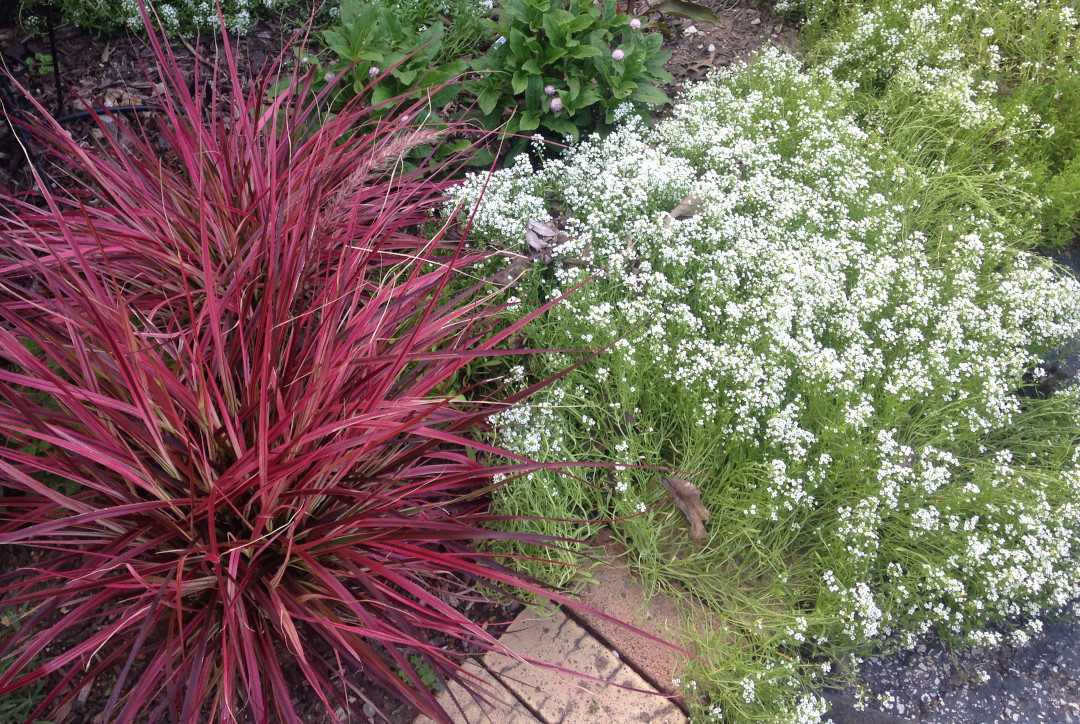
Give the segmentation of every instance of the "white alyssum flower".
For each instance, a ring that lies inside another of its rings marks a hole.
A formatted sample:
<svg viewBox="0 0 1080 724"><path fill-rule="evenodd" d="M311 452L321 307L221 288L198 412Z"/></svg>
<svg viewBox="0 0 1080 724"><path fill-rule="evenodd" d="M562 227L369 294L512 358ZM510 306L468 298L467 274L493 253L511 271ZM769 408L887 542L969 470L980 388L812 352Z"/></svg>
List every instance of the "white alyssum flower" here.
<svg viewBox="0 0 1080 724"><path fill-rule="evenodd" d="M908 209L893 196L894 184L921 182L913 169L878 171L889 153L842 110L851 88L826 74L804 74L797 60L768 49L753 64L721 71L678 101L670 117L649 130L631 119L604 140L589 139L536 169L524 158L488 179L477 175L449 193L468 213L479 200L472 235L511 255L523 249L528 221L548 222L557 207L566 241L551 249L549 289L569 289L593 274L595 278L548 312L541 333L554 336L548 347L606 348L586 373L562 380L533 403L501 413L495 434L513 451L548 461L599 456L621 468L605 489L617 511L631 512L646 489L630 466L638 450L663 449L659 427L676 440L672 459L643 459L641 463L676 466L720 458L739 462L702 472L700 486L732 497L728 524L828 548L816 582L822 607L839 623L828 635L861 643L897 631L906 643L933 627L976 638L982 619L1029 618L1080 594L1075 532L1080 526L1080 504L1080 482L1074 458L1064 475L1041 471L1042 457L992 442L1026 412L1015 386L1039 361L1041 352L1080 335L1080 285L1032 255L1015 252L1005 229L976 211L936 229L911 228ZM776 631L789 642L827 640L811 621ZM791 684L791 721L811 721L819 702L800 698ZM949 18L928 5L911 20L932 29ZM536 476L554 490L572 483L546 471ZM947 550L929 562L904 550ZM670 212L690 198L695 211L675 218ZM603 441L600 453L577 448L583 439ZM515 483L505 495L528 494Z"/></svg>

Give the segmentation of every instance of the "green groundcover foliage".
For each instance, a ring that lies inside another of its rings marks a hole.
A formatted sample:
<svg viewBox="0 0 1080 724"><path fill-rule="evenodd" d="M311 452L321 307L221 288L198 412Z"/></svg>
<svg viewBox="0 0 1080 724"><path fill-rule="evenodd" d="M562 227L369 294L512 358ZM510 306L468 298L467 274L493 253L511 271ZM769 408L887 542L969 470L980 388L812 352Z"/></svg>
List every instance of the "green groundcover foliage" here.
<svg viewBox="0 0 1080 724"><path fill-rule="evenodd" d="M801 35L810 47L808 62L831 70L835 78L856 83L859 111L867 125L879 128L894 150L933 174L962 172L966 180L980 188L991 206L1005 207L1007 220L1042 234L1039 244L1059 248L1073 241L1080 230L1080 125L1076 121L1080 103L1080 56L1078 52L1080 11L1076 2L1068 0L869 0L839 3L833 0L783 1L778 6L807 19Z"/></svg>
<svg viewBox="0 0 1080 724"><path fill-rule="evenodd" d="M473 237L506 250L508 265L524 246L528 224L556 222L562 234L547 251L551 261L520 280L514 310L522 315L588 277L595 277L532 326L529 344L543 348L603 348L603 352L529 405L516 406L498 416L498 442L539 460L600 459L616 465L579 478L539 471L499 492L499 513L576 519L633 517L615 526L647 579L714 612L696 625L703 660L682 683L701 702L701 721L815 721L826 707L811 690L840 676L883 640L906 647L931 629L956 642L990 643L1003 637L986 629L994 621L1023 625L1075 598L1080 588L1076 543L1080 478L1074 442L1080 434L1078 393L1017 394L1047 373L1039 364L1080 334L1080 284L1028 251L1015 229L947 167L931 177L892 147L893 132L864 131L853 112L859 89L824 70L806 71L789 55L767 49L751 64L721 72L676 103L674 115L650 130L633 121L606 139L586 142L535 170L524 157L486 182L477 176L456 190L455 201L480 202ZM665 499L656 468L670 468L699 488L711 516L701 548L689 542L686 522ZM522 385L565 366L567 358L555 355L510 370ZM591 526L544 523L544 532L587 535Z"/></svg>
<svg viewBox="0 0 1080 724"><path fill-rule="evenodd" d="M217 30L221 27L221 16L230 32L243 33L250 29L258 19L258 14L282 10L288 5L298 5L300 0L145 0L145 5L157 24L167 32L193 33ZM19 18L27 28L44 28L49 12L54 12L56 21L81 27L94 31L108 31L123 27L142 32L144 27L139 0L23 0Z"/></svg>

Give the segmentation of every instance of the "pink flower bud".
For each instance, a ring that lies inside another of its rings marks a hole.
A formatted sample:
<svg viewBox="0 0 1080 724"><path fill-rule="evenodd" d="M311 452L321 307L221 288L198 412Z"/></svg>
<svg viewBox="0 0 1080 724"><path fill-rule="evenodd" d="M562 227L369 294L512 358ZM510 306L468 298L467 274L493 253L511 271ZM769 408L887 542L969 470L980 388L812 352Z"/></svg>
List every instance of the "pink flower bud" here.
<svg viewBox="0 0 1080 724"><path fill-rule="evenodd" d="M374 78L380 74L380 70L377 66L373 66L369 68L368 74L370 78Z"/></svg>
<svg viewBox="0 0 1080 724"><path fill-rule="evenodd" d="M617 61L621 61L625 56L623 50L616 48L612 53L612 58Z"/></svg>
<svg viewBox="0 0 1080 724"><path fill-rule="evenodd" d="M550 96L556 94L556 88L552 85L547 85L544 89L544 94Z"/></svg>
<svg viewBox="0 0 1080 724"><path fill-rule="evenodd" d="M551 99L550 107L551 112L559 112L564 108L563 103L559 97L555 97Z"/></svg>
<svg viewBox="0 0 1080 724"><path fill-rule="evenodd" d="M642 25L641 19L635 18L629 22L631 28L636 29L640 29Z"/></svg>

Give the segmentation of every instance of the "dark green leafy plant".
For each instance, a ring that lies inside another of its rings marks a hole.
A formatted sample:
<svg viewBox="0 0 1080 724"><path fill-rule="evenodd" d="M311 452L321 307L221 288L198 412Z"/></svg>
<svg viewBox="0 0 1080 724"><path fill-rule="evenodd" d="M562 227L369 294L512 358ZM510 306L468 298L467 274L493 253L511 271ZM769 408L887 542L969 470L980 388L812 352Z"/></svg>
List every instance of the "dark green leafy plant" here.
<svg viewBox="0 0 1080 724"><path fill-rule="evenodd" d="M662 38L658 33L642 34L641 21L616 12L616 0L604 0L602 7L589 0L505 0L500 8L498 22L491 24L502 36L472 67L484 74L473 86L487 128L499 127L509 112L510 118L505 128L509 133L539 131L576 138L581 130L614 123L616 109L628 102L639 108L671 102L658 85L673 79L663 66L671 54L660 49Z"/></svg>
<svg viewBox="0 0 1080 724"><path fill-rule="evenodd" d="M420 97L430 95L429 104L437 108L449 103L460 91L460 84L451 82L468 68L463 60L441 60L445 30L440 21L421 31L407 22L402 23L392 10L378 4L364 4L357 0L342 0L340 7L340 24L322 32L322 40L337 56L337 62L319 70L320 83L339 82L331 104L338 109L357 96L370 95L366 100L375 106L403 96Z"/></svg>

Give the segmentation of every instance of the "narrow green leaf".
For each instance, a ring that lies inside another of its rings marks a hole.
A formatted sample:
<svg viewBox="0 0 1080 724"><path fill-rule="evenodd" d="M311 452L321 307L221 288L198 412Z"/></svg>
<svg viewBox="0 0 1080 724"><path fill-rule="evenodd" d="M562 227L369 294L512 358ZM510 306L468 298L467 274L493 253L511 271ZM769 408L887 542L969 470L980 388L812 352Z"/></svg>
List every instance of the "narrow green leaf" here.
<svg viewBox="0 0 1080 724"><path fill-rule="evenodd" d="M651 8L653 12L685 18L698 22L721 26L723 22L712 10L705 6L688 0L667 0L658 6Z"/></svg>

